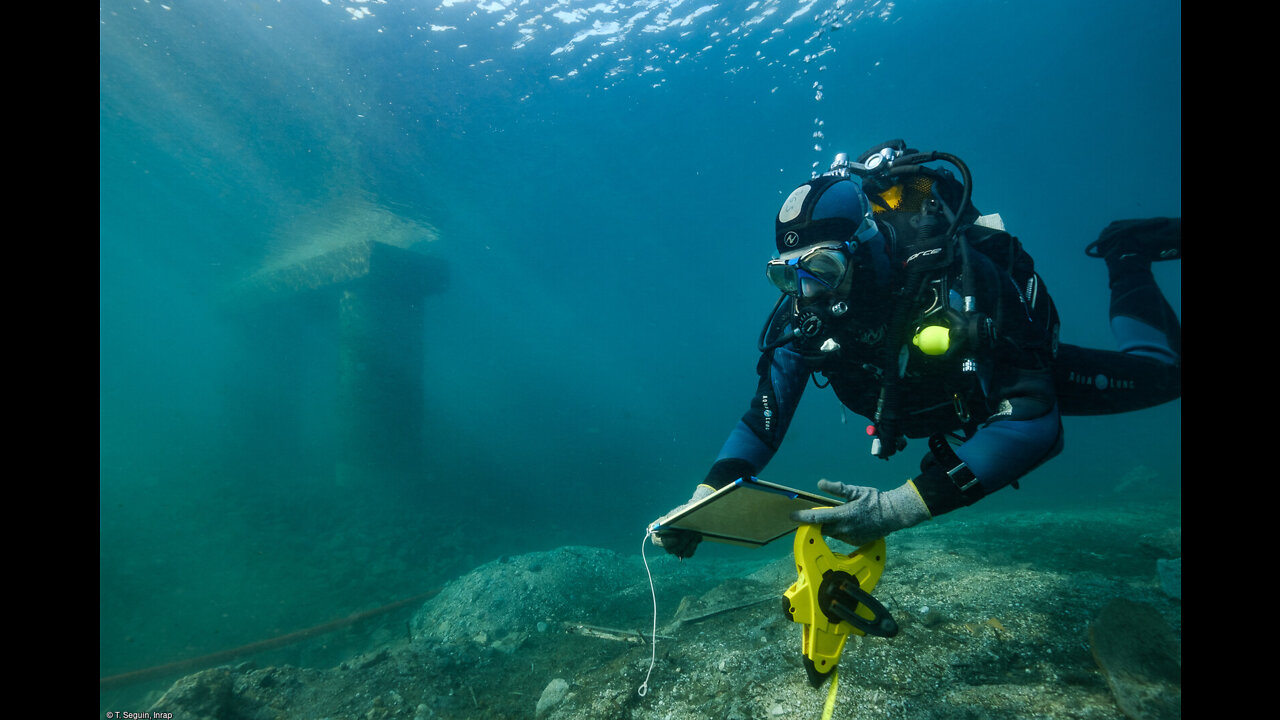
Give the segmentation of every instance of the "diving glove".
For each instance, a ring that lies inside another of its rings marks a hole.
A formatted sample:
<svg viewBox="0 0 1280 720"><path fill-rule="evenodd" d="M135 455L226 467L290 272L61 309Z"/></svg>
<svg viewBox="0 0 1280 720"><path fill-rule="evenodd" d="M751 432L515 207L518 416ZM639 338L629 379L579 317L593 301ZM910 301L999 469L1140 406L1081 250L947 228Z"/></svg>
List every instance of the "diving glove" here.
<svg viewBox="0 0 1280 720"><path fill-rule="evenodd" d="M661 547L669 553L683 559L693 555L702 538L701 534L692 530L670 529L656 531L652 535L653 543ZM708 485L700 484L687 502L665 514L665 518L714 493L715 489Z"/></svg>
<svg viewBox="0 0 1280 720"><path fill-rule="evenodd" d="M913 526L931 518L931 514L916 488L909 482L898 488L883 492L873 488L820 480L817 487L824 492L847 499L846 503L834 508L823 508L792 512L791 519L797 522L822 525L821 533L860 547L897 530Z"/></svg>

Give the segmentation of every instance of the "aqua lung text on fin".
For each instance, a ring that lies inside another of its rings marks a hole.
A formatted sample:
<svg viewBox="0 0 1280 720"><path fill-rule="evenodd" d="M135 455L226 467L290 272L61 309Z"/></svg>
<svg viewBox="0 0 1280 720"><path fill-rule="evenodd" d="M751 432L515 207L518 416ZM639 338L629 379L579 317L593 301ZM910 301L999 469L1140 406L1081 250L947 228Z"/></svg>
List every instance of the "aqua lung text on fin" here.
<svg viewBox="0 0 1280 720"><path fill-rule="evenodd" d="M1135 381L1126 379L1120 379L1110 378L1105 375L1099 374L1095 376L1086 376L1071 371L1069 378L1071 382L1096 387L1102 390L1110 389L1121 390L1131 390L1135 388Z"/></svg>

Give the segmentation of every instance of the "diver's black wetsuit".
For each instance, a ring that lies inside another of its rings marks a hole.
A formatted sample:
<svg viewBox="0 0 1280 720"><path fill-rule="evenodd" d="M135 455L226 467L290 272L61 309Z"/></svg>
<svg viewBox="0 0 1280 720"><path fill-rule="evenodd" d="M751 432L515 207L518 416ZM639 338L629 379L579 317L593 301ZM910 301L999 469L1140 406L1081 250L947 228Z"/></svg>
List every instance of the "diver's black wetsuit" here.
<svg viewBox="0 0 1280 720"><path fill-rule="evenodd" d="M1090 415L1120 413L1154 406L1180 397L1181 353L1181 328L1178 318L1161 293L1146 259L1131 257L1108 261L1111 292L1110 312L1112 328L1120 352L1062 345L1054 365L1054 377L1060 406L1064 415ZM1180 236L1180 219L1176 230Z"/></svg>
<svg viewBox="0 0 1280 720"><path fill-rule="evenodd" d="M1120 352L1057 345L1057 320L1051 300L1038 278L1022 287L981 253L971 253L980 308L991 308L998 343L976 354L977 372L965 373L953 353L933 358L912 348L900 387L899 431L908 438L961 431L967 439L953 452L975 475L982 488L962 504L1014 482L1062 449L1061 415L1085 415L1123 412L1157 405L1180 396L1180 324L1156 285L1148 259L1108 262L1112 291L1112 326ZM718 488L742 476L759 474L780 446L811 373L823 373L844 405L866 418L874 418L882 384L887 321L868 298L851 297L849 315L836 335L841 350L833 354L803 353L786 344L763 352L758 364L759 384L751 405L729 436L704 483ZM775 319L791 315L789 302L781 306ZM958 294L951 290L950 305L960 302Z"/></svg>

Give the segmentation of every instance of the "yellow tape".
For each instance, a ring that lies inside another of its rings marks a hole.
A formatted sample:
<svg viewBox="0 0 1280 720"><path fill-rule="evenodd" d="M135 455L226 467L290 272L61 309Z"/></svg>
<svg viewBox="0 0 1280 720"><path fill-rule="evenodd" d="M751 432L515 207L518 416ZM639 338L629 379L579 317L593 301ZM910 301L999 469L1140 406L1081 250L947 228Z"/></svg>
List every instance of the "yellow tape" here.
<svg viewBox="0 0 1280 720"><path fill-rule="evenodd" d="M832 669L831 684L827 698L825 702L822 715L820 720L830 720L834 711L838 685L838 669Z"/></svg>

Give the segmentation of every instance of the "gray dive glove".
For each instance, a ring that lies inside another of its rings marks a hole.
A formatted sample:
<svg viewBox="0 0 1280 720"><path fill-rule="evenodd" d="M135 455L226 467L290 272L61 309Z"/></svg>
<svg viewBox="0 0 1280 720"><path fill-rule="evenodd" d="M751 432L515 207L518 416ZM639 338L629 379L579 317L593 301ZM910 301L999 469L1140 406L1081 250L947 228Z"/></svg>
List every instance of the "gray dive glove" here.
<svg viewBox="0 0 1280 720"><path fill-rule="evenodd" d="M663 548L669 553L683 559L693 555L702 538L702 534L689 530L670 529L657 531L651 535L653 543ZM690 505L714 493L715 489L708 485L700 484L688 501L667 513L662 517L669 516Z"/></svg>
<svg viewBox="0 0 1280 720"><path fill-rule="evenodd" d="M919 493L910 482L892 490L882 492L873 488L820 480L818 486L820 490L849 500L838 507L798 511L790 514L793 521L822 525L822 534L859 546L864 545L897 530L913 526L932 517Z"/></svg>

